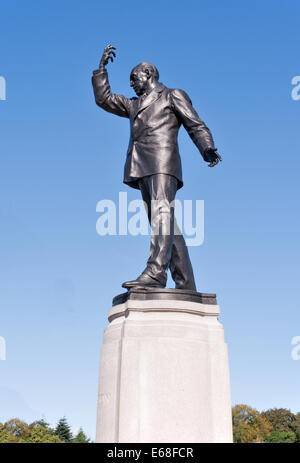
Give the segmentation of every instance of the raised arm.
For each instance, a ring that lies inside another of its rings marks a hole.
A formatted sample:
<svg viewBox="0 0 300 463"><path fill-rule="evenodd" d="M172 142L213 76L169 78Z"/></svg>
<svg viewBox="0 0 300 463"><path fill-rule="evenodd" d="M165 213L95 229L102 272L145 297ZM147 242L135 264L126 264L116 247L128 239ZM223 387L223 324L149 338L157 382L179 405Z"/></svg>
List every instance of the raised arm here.
<svg viewBox="0 0 300 463"><path fill-rule="evenodd" d="M114 50L116 48L108 44L105 48L100 62L99 69L93 72L92 81L94 92L96 104L105 110L109 112L117 115L123 117L129 118L129 114L131 102L131 100L122 95L113 94L111 91L107 73L106 66L110 59L113 63L113 56L116 57Z"/></svg>
<svg viewBox="0 0 300 463"><path fill-rule="evenodd" d="M195 110L189 97L183 90L176 89L171 91L171 97L174 109L175 112L203 157L205 161L210 163L209 167L215 166L218 162L222 160L221 156L217 153L217 149L214 147L214 143L211 132L204 122L200 118Z"/></svg>

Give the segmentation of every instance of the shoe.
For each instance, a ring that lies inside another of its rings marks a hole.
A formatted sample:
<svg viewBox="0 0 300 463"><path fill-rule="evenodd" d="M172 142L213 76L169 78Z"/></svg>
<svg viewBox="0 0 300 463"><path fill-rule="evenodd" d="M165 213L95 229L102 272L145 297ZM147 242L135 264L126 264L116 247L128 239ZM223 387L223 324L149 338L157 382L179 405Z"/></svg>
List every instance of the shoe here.
<svg viewBox="0 0 300 463"><path fill-rule="evenodd" d="M129 289L135 287L141 286L144 287L151 287L164 288L165 284L160 283L159 281L153 278L147 274L143 272L136 280L125 282L122 285L123 288Z"/></svg>
<svg viewBox="0 0 300 463"><path fill-rule="evenodd" d="M196 292L197 292L196 286L195 285L187 284L176 284L175 287L175 289L182 290L190 290Z"/></svg>

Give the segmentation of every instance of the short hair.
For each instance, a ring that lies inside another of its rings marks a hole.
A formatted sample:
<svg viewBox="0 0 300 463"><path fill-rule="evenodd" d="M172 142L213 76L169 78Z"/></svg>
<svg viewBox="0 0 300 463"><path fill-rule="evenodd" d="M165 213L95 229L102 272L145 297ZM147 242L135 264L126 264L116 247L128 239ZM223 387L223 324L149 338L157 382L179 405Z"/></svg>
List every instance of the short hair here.
<svg viewBox="0 0 300 463"><path fill-rule="evenodd" d="M146 69L150 71L154 78L157 80L159 79L159 73L157 69L152 63L148 62L142 62L135 66L131 72L131 73L136 69L141 67L144 72Z"/></svg>

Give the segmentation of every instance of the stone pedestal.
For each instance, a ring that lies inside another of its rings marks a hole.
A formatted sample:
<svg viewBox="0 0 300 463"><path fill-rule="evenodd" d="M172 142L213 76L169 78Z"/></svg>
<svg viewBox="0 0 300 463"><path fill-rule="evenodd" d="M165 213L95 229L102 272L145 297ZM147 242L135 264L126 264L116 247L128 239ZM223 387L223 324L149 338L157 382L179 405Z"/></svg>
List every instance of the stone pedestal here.
<svg viewBox="0 0 300 463"><path fill-rule="evenodd" d="M224 339L223 327L218 320L219 307L216 303L214 295L207 295L190 291L166 290L146 290L138 289L114 298L114 305L109 312L109 325L105 330L100 363L98 410L96 442L121 443L189 443L232 442L231 407L227 349Z"/></svg>

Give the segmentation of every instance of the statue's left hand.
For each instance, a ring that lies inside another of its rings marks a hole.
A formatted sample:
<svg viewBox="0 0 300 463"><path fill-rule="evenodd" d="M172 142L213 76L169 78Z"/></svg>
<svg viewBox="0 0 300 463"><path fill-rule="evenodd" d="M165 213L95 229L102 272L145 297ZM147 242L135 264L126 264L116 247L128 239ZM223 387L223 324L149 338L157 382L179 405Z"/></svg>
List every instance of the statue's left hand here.
<svg viewBox="0 0 300 463"><path fill-rule="evenodd" d="M205 156L207 160L207 162L210 162L209 167L213 167L223 160L222 159L222 158L218 153L216 148L210 148L205 151Z"/></svg>

